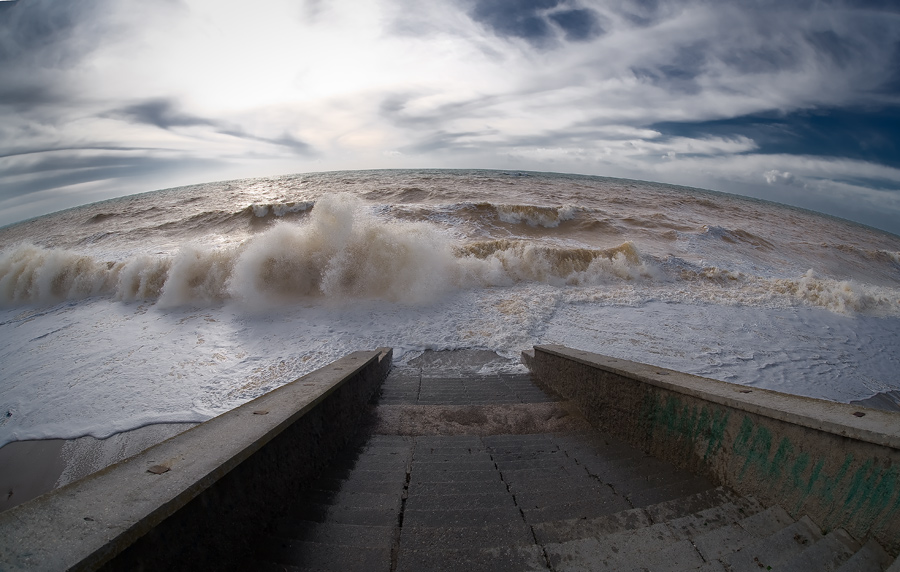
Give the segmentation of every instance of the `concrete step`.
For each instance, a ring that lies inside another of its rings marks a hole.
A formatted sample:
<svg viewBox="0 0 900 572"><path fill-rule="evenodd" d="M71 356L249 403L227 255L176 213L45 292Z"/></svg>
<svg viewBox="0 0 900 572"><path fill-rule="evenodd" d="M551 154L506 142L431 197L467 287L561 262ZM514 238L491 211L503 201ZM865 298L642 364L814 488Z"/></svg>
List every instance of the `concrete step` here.
<svg viewBox="0 0 900 572"><path fill-rule="evenodd" d="M776 506L750 514L739 520L700 534L692 538L693 543L705 560L710 561L718 559L737 551L763 538L769 537L795 521L780 507Z"/></svg>
<svg viewBox="0 0 900 572"><path fill-rule="evenodd" d="M256 548L257 556L262 560L275 563L305 568L353 572L389 572L391 568L391 549L359 548L349 549L345 546L305 541L298 541L272 537L264 537L257 541Z"/></svg>
<svg viewBox="0 0 900 572"><path fill-rule="evenodd" d="M465 548L437 550L433 549L421 550L406 550L402 546L398 554L397 572L511 572L544 571L548 570L547 564L540 547L535 545L525 546L508 546L484 549Z"/></svg>
<svg viewBox="0 0 900 572"><path fill-rule="evenodd" d="M821 529L806 516L771 535L750 544L733 553L724 556L720 559L734 572L758 572L761 567L764 571L769 566L775 567L791 560L822 538Z"/></svg>
<svg viewBox="0 0 900 572"><path fill-rule="evenodd" d="M652 524L646 512L642 509L630 509L599 517L587 519L577 518L536 523L532 525L536 541L541 544L560 544L568 541L593 537L600 537L615 533L647 527Z"/></svg>
<svg viewBox="0 0 900 572"><path fill-rule="evenodd" d="M290 540L315 542L321 544L339 545L351 548L363 548L390 549L393 543L396 529L394 526L374 526L356 525L326 522L322 523L281 518L272 525L269 536Z"/></svg>
<svg viewBox="0 0 900 572"><path fill-rule="evenodd" d="M305 494L305 502L311 502L326 505L358 508L383 509L399 512L402 498L402 494L398 492L388 493L378 493L367 491L339 491L320 489L314 489Z"/></svg>
<svg viewBox="0 0 900 572"><path fill-rule="evenodd" d="M689 540L678 540L666 523L660 523L649 526L596 537L584 538L561 543L548 543L544 547L552 568L557 571L608 570L615 571L648 569L655 570L688 570L702 566L704 562Z"/></svg>
<svg viewBox="0 0 900 572"><path fill-rule="evenodd" d="M837 569L837 572L881 572L887 568L891 563L891 558L877 542L871 540L864 545L852 556Z"/></svg>
<svg viewBox="0 0 900 572"><path fill-rule="evenodd" d="M900 557L899 557L884 571L887 572L900 572Z"/></svg>
<svg viewBox="0 0 900 572"><path fill-rule="evenodd" d="M340 505L327 505L314 502L309 502L290 508L286 513L286 517L305 521L318 522L328 522L369 526L392 526L397 524L399 511L391 508L362 508Z"/></svg>
<svg viewBox="0 0 900 572"><path fill-rule="evenodd" d="M861 545L842 529L838 529L829 533L797 556L779 566L779 571L783 570L789 572L802 572L810 570L815 570L823 572L834 572L856 552L860 549Z"/></svg>
<svg viewBox="0 0 900 572"><path fill-rule="evenodd" d="M715 487L677 499L671 499L643 507L652 523L666 522L729 502L735 502L741 498L729 489L722 487ZM746 500L754 502L750 499Z"/></svg>
<svg viewBox="0 0 900 572"><path fill-rule="evenodd" d="M490 548L500 546L528 546L534 544L534 539L530 527L521 520L517 519L497 525L453 527L445 526L438 527L407 525L402 526L400 546L405 549L422 551L434 549L453 549L461 547L476 548Z"/></svg>
<svg viewBox="0 0 900 572"><path fill-rule="evenodd" d="M532 526L538 543L560 543L581 538L594 537L645 527L665 521L673 521L725 505L733 506L735 518L741 518L759 511L761 507L755 500L743 498L724 488L717 488L642 508L627 509L595 518L575 518L536 523ZM686 537L684 533L676 530L676 534ZM711 519L712 515L698 518ZM681 527L689 526L684 522Z"/></svg>
<svg viewBox="0 0 900 572"><path fill-rule="evenodd" d="M724 565L715 561L705 562L691 540L725 526L732 525L760 512L763 508L753 499L742 498L724 489L714 489L651 506L647 509L637 508L594 519L575 519L535 525L533 529L538 542L543 543L553 568L561 570L640 570L645 568L655 570L722 570ZM653 524L651 513L666 521Z"/></svg>
<svg viewBox="0 0 900 572"><path fill-rule="evenodd" d="M747 499L741 498L732 502L728 502L682 517L671 520L667 523L677 538L682 539L695 539L742 520L762 510L758 504Z"/></svg>

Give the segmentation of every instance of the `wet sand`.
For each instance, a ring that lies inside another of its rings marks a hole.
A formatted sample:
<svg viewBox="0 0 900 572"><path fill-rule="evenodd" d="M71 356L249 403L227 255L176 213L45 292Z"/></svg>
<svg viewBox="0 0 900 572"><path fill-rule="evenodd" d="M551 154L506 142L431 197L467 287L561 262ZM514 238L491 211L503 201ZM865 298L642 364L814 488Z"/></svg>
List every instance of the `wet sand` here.
<svg viewBox="0 0 900 572"><path fill-rule="evenodd" d="M132 431L120 433L102 440L87 436L72 440L51 439L14 442L0 448L0 512L6 510L56 488L63 486L133 455L170 438L196 425L195 423L149 425Z"/></svg>

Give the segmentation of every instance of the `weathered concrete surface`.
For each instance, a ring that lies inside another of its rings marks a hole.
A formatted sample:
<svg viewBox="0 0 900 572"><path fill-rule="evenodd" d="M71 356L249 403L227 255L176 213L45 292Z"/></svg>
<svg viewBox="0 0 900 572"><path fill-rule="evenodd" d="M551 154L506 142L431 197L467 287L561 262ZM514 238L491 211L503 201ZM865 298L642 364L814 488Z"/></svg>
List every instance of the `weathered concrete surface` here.
<svg viewBox="0 0 900 572"><path fill-rule="evenodd" d="M764 505L781 504L795 519L807 514L826 530L842 527L859 540L874 538L895 556L900 550L900 414L745 387L555 345L536 346L533 355L522 356L539 381L573 402L595 427L619 437L657 457L707 475L716 482L760 500Z"/></svg>
<svg viewBox="0 0 900 572"><path fill-rule="evenodd" d="M391 349L357 352L100 472L0 514L0 570L93 570L105 565L107 569L227 569L234 554L246 551L247 538L271 513L259 510L259 506L280 507L320 473L332 456L346 444L368 402L390 368Z"/></svg>
<svg viewBox="0 0 900 572"><path fill-rule="evenodd" d="M549 569L543 548L548 542L565 542L589 533L626 531L652 525L654 516L675 517L737 499L726 490L716 490L708 480L647 456L644 452L593 430L567 403L535 386L528 374L481 375L482 364L500 359L493 352L464 351L428 352L405 367L393 369L383 385L369 425L358 436L359 444L349 451L282 516L265 529L239 569L292 570L300 569L492 572Z"/></svg>

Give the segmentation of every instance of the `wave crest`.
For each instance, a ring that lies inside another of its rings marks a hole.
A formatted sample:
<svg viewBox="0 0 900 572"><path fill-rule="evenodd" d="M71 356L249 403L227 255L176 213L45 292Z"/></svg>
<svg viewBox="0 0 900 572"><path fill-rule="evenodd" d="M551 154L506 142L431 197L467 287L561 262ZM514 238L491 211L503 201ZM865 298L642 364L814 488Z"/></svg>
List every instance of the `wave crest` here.
<svg viewBox="0 0 900 572"><path fill-rule="evenodd" d="M557 228L561 222L574 219L578 208L571 205L566 205L558 207L545 207L529 205L496 205L486 204L493 210L501 221L512 224L526 223L530 226L539 226L547 228Z"/></svg>
<svg viewBox="0 0 900 572"><path fill-rule="evenodd" d="M772 281L773 289L777 292L789 295L806 303L823 307L835 312L845 314L861 313L874 314L900 314L900 294L896 290L861 284L850 281L841 281L820 277L811 269L799 279L788 280L784 279Z"/></svg>

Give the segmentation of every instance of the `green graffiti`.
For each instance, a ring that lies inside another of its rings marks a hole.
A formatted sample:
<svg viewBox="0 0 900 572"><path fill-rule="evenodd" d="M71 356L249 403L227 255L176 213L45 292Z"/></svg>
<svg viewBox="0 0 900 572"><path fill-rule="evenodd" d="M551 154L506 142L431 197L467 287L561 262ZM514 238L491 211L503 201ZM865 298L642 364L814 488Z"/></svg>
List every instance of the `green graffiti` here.
<svg viewBox="0 0 900 572"><path fill-rule="evenodd" d="M873 463L870 459L855 474L844 503L847 509L860 513L860 517L866 521L867 528L873 523L879 514L884 512L897 490L897 476L895 467L873 471L866 477L864 473L869 473ZM850 509L851 502L855 500L854 506Z"/></svg>
<svg viewBox="0 0 900 572"><path fill-rule="evenodd" d="M707 427L709 438L707 449L704 455L704 460L707 460L711 455L715 453L721 448L725 433L729 417L729 412L715 411L712 418L704 427ZM707 410L704 408L704 412Z"/></svg>
<svg viewBox="0 0 900 572"><path fill-rule="evenodd" d="M743 419L741 426L733 444L733 450L737 456L745 457L749 454L750 448L750 441L753 431L753 425L752 420L746 416Z"/></svg>
<svg viewBox="0 0 900 572"><path fill-rule="evenodd" d="M796 489L801 489L803 486L803 480L801 476L808 465L810 460L809 455L805 452L801 452L797 457L790 471L791 477L792 487ZM819 469L821 469L821 465L819 465Z"/></svg>
<svg viewBox="0 0 900 572"><path fill-rule="evenodd" d="M779 444L779 446L769 466L768 474L770 478L776 481L780 479L782 468L787 458L793 450L793 447L787 438L783 438Z"/></svg>
<svg viewBox="0 0 900 572"><path fill-rule="evenodd" d="M809 486L804 484L804 480L802 476L810 462L810 458L807 452L801 452L795 460L790 470L790 484L786 481L782 487L782 492L789 488L798 491L802 491L794 508L794 512L798 511L807 497L809 492ZM821 462L817 466L819 472L821 469Z"/></svg>
<svg viewBox="0 0 900 572"><path fill-rule="evenodd" d="M833 503L835 490L844 478L849 468L853 462L854 458L852 454L848 454L844 462L836 474L830 478L826 477L822 478L822 487L821 496L826 503Z"/></svg>
<svg viewBox="0 0 900 572"><path fill-rule="evenodd" d="M861 466L857 470L852 477L843 506L848 507L861 491L863 491L854 508L859 509L865 500L865 492L871 489L877 476L872 470L873 461L869 459Z"/></svg>
<svg viewBox="0 0 900 572"><path fill-rule="evenodd" d="M739 474L739 479L743 479L748 468L752 465L756 465L759 472L765 474L767 472L768 459L772 444L772 433L765 427L761 426L757 426L755 433L746 450L745 462Z"/></svg>
<svg viewBox="0 0 900 572"><path fill-rule="evenodd" d="M743 481L749 470L758 478L763 479L775 490L779 489L783 498L797 498L793 513L799 513L812 496L816 505L831 507L822 525L831 528L853 521L865 523L865 530L882 530L895 526L895 516L900 508L900 467L893 467L888 460L887 467L879 469L877 462L869 460L859 466L852 454L847 454L836 471L826 469L826 453L812 457L808 451L798 450L788 437L777 438L767 426L755 423L751 416L744 415L733 440L731 449L736 467L741 463L737 478ZM664 397L657 393L644 395L641 409L648 422L646 437L648 443L654 440L654 434L663 433L669 441L699 451L706 447L702 460L707 461L723 448L731 413L727 408L689 405L689 401L670 395Z"/></svg>
<svg viewBox="0 0 900 572"><path fill-rule="evenodd" d="M714 454L721 448L724 438L729 416L728 411L715 411L711 413L707 407L700 408L682 403L681 399L674 396L669 396L662 400L657 394L645 397L642 407L645 417L649 420L651 428L659 428L666 432L666 436L676 436L688 444L699 444L706 440L706 450L704 454L704 461ZM647 438L652 440L652 429L648 433Z"/></svg>
<svg viewBox="0 0 900 572"><path fill-rule="evenodd" d="M821 475L822 469L824 466L824 459L819 459L811 472L807 485L804 492L804 498L808 496L812 493L812 490Z"/></svg>

